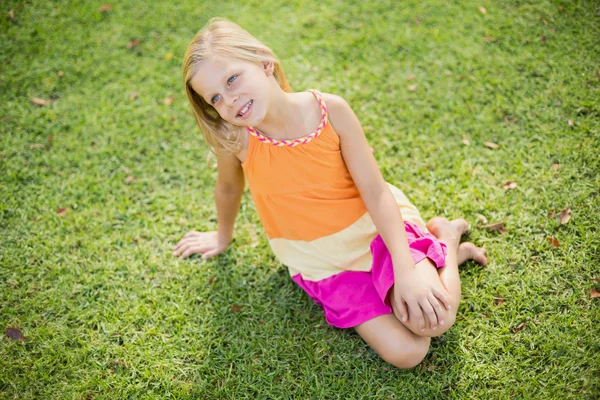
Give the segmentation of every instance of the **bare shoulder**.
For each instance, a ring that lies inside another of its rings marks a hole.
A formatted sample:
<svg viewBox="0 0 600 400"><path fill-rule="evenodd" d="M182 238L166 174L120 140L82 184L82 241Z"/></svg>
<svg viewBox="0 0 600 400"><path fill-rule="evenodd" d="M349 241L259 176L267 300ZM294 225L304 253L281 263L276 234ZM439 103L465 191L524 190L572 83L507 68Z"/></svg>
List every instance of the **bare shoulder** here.
<svg viewBox="0 0 600 400"><path fill-rule="evenodd" d="M362 130L358 119L350 106L345 99L337 95L325 93L321 93L327 107L329 119L335 131L340 137L344 136L345 132L351 131Z"/></svg>
<svg viewBox="0 0 600 400"><path fill-rule="evenodd" d="M334 94L325 93L321 93L326 105L330 115L330 117L334 117L338 114L344 115L346 113L351 112L351 108L344 98Z"/></svg>

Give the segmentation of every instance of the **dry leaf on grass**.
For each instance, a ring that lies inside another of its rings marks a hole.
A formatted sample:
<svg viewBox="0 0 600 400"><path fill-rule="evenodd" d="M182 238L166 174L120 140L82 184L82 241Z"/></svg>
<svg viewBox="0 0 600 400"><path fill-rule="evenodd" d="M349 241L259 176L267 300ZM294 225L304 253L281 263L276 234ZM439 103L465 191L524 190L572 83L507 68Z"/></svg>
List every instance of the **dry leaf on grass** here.
<svg viewBox="0 0 600 400"><path fill-rule="evenodd" d="M49 101L39 98L31 98L30 101L33 104L39 106L47 106L49 105Z"/></svg>
<svg viewBox="0 0 600 400"><path fill-rule="evenodd" d="M498 231L504 234L506 231L504 227L505 222L503 221L495 223L481 226L478 228L487 229L493 231Z"/></svg>
<svg viewBox="0 0 600 400"><path fill-rule="evenodd" d="M412 75L410 75L406 78L410 81L415 80L416 78L416 76L411 74Z"/></svg>
<svg viewBox="0 0 600 400"><path fill-rule="evenodd" d="M505 190L515 189L517 187L517 183L513 181L508 181L504 183L503 188Z"/></svg>
<svg viewBox="0 0 600 400"><path fill-rule="evenodd" d="M488 223L488 221L486 217L484 215L476 213L477 214L475 214L477 218L481 223L486 224Z"/></svg>
<svg viewBox="0 0 600 400"><path fill-rule="evenodd" d="M492 142L487 142L487 141L483 143L485 146L491 149L497 149L501 146L497 144Z"/></svg>
<svg viewBox="0 0 600 400"><path fill-rule="evenodd" d="M64 76L64 72L62 71L57 71L57 75L61 78L65 77Z"/></svg>
<svg viewBox="0 0 600 400"><path fill-rule="evenodd" d="M126 183L132 183L136 180L135 179L133 176L129 175L130 176L127 176L126 180L125 178Z"/></svg>
<svg viewBox="0 0 600 400"><path fill-rule="evenodd" d="M463 137L462 139L462 143L465 145L469 145L470 143L469 139L467 137Z"/></svg>
<svg viewBox="0 0 600 400"><path fill-rule="evenodd" d="M58 208L56 211L56 213L60 216L65 216L67 213L69 209L67 208Z"/></svg>
<svg viewBox="0 0 600 400"><path fill-rule="evenodd" d="M231 307L231 311L233 312L237 312L241 311L242 307L239 305L232 305Z"/></svg>
<svg viewBox="0 0 600 400"><path fill-rule="evenodd" d="M26 339L24 335L22 333L20 329L16 328L8 327L10 328L6 328L5 333L7 337L13 340L21 341L22 342Z"/></svg>
<svg viewBox="0 0 600 400"><path fill-rule="evenodd" d="M482 7L479 7L479 11L484 15L488 14L487 13L487 12L486 8Z"/></svg>
<svg viewBox="0 0 600 400"><path fill-rule="evenodd" d="M518 327L513 328L513 332L519 332L525 329L526 327L526 322L522 322L522 323L517 326Z"/></svg>
<svg viewBox="0 0 600 400"><path fill-rule="evenodd" d="M133 92L129 95L129 100L132 101L136 99L139 95L139 93L135 91Z"/></svg>
<svg viewBox="0 0 600 400"><path fill-rule="evenodd" d="M113 10L113 8L112 6L108 4L105 4L99 7L99 11L104 12L108 12Z"/></svg>
<svg viewBox="0 0 600 400"><path fill-rule="evenodd" d="M559 247L560 245L559 241L556 239L551 237L547 237L548 242L553 246L555 247Z"/></svg>
<svg viewBox="0 0 600 400"><path fill-rule="evenodd" d="M15 11L23 7L24 6L24 2L23 2L19 4L19 5L12 9L8 11L8 15L11 20L14 20L15 18Z"/></svg>
<svg viewBox="0 0 600 400"><path fill-rule="evenodd" d="M408 90L413 91L415 91L417 89L417 85L415 84L411 85L409 85L408 88Z"/></svg>
<svg viewBox="0 0 600 400"><path fill-rule="evenodd" d="M483 41L488 42L495 42L496 40L495 38L491 37L483 37Z"/></svg>
<svg viewBox="0 0 600 400"><path fill-rule="evenodd" d="M128 49L131 49L137 47L140 43L141 45L141 41L140 39L137 39L130 41L127 46Z"/></svg>
<svg viewBox="0 0 600 400"><path fill-rule="evenodd" d="M559 169L559 164L555 164L557 163L553 164L552 164L551 168L556 171Z"/></svg>
<svg viewBox="0 0 600 400"><path fill-rule="evenodd" d="M592 278L592 280L598 283L600 283L600 278Z"/></svg>
<svg viewBox="0 0 600 400"><path fill-rule="evenodd" d="M123 361L117 360L116 359L112 361L112 364L115 365L126 367L128 367L127 363Z"/></svg>
<svg viewBox="0 0 600 400"><path fill-rule="evenodd" d="M499 295L496 295L494 298L493 303L496 307L497 306L504 304L505 301L503 297Z"/></svg>
<svg viewBox="0 0 600 400"><path fill-rule="evenodd" d="M600 292L594 288L592 288L590 294L590 298L596 298L600 297Z"/></svg>
<svg viewBox="0 0 600 400"><path fill-rule="evenodd" d="M568 209L562 210L559 215L560 224L564 224L568 223L571 219L571 210L569 207Z"/></svg>
<svg viewBox="0 0 600 400"><path fill-rule="evenodd" d="M169 97L164 100L164 104L167 105L168 105L172 104L175 100L176 99L172 96Z"/></svg>

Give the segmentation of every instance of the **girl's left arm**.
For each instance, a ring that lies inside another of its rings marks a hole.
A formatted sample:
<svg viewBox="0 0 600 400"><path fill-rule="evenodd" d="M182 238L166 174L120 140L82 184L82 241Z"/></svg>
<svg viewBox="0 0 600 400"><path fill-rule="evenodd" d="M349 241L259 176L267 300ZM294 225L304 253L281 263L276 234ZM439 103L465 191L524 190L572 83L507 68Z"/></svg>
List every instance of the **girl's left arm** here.
<svg viewBox="0 0 600 400"><path fill-rule="evenodd" d="M430 282L422 278L415 267L409 247L402 217L395 199L380 172L358 119L345 100L335 95L324 95L329 112L329 119L340 139L340 144L343 158L376 227L391 255L394 270L396 299L392 299L396 315L404 322L408 320L408 315L417 321L417 325L424 331L426 314L432 329L437 325L439 317L443 315L439 300L449 309L448 294L440 282Z"/></svg>

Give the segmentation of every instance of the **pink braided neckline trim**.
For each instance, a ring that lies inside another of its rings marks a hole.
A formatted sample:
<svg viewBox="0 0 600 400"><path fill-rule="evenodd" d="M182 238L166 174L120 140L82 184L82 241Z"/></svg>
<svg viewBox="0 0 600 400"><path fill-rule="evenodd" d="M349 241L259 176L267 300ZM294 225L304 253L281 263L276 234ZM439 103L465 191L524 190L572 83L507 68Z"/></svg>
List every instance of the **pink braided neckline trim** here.
<svg viewBox="0 0 600 400"><path fill-rule="evenodd" d="M252 127L247 127L247 131L261 142L271 144L280 147L295 147L295 146L308 143L320 135L327 124L328 120L327 113L327 107L319 92L311 88L309 91L314 95L318 102L322 115L320 124L314 132L302 138L287 140L274 139L264 135Z"/></svg>

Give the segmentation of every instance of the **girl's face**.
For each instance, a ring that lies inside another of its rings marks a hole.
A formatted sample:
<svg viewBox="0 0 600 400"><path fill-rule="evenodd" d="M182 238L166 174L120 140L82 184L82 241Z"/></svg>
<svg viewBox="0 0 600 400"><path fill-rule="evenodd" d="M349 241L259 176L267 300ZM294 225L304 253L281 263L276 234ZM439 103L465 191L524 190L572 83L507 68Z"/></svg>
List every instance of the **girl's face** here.
<svg viewBox="0 0 600 400"><path fill-rule="evenodd" d="M215 56L203 62L197 72L190 81L192 87L208 104L212 105L223 119L236 126L256 126L263 120L269 107L269 82L273 69L273 63L256 63L229 57Z"/></svg>

